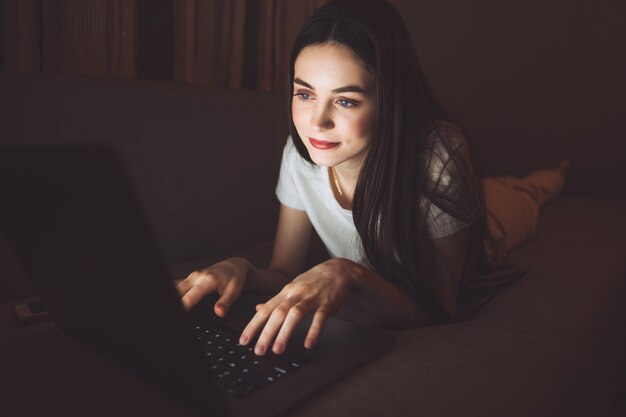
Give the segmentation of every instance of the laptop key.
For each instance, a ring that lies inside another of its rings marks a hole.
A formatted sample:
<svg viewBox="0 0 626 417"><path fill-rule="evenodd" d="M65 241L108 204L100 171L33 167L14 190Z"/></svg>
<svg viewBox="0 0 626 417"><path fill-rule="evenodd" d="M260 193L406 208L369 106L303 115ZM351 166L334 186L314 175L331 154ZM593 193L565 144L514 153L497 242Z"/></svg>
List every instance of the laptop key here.
<svg viewBox="0 0 626 417"><path fill-rule="evenodd" d="M274 370L283 375L287 375L286 374L291 371L289 369L289 371L283 367L276 366L275 365Z"/></svg>
<svg viewBox="0 0 626 417"><path fill-rule="evenodd" d="M263 356L257 356L254 352L255 341L245 346L238 344L239 331L221 327L212 323L204 325L195 325L197 336L205 353L205 357L210 364L211 371L215 377L216 382L224 391L239 398L244 397L289 375L310 361L310 359L288 352L280 355L276 355L270 352ZM211 326L210 330L207 326Z"/></svg>
<svg viewBox="0 0 626 417"><path fill-rule="evenodd" d="M249 369L248 372L242 373L243 377L248 381L259 387L263 386L268 385L274 382L274 378L268 379L268 375L263 374L258 372L254 370Z"/></svg>

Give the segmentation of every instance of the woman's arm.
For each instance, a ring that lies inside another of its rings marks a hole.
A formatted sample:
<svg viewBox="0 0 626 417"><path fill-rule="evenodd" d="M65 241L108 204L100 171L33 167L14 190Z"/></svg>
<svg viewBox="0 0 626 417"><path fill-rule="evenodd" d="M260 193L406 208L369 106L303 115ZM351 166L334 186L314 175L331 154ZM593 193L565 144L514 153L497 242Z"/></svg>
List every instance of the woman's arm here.
<svg viewBox="0 0 626 417"><path fill-rule="evenodd" d="M205 296L213 292L217 292L221 295L214 307L215 313L219 316L225 315L244 289L248 289L261 292L277 292L295 276L304 269L312 227L306 212L294 209L281 205L272 259L270 265L267 269L258 268L246 259L238 257L230 258L204 269L192 273L185 279L178 282L177 287L184 307L189 310Z"/></svg>
<svg viewBox="0 0 626 417"><path fill-rule="evenodd" d="M347 259L331 259L314 267L297 277L268 302L259 307L256 314L244 330L240 338L240 343L246 345L260 332L255 348L255 354L262 355L271 347L275 354L282 353L298 322L309 312L315 313L305 340L305 347L312 348L319 337L327 317L337 311L344 303L349 294L354 294L361 305L383 321L386 326L397 329L429 325L429 321L424 309L410 293L401 289L388 280L365 267ZM425 266L426 280L430 285L436 300L450 317L454 317L457 295L462 273L469 229L465 228L452 235L441 238L433 239L434 255Z"/></svg>
<svg viewBox="0 0 626 417"><path fill-rule="evenodd" d="M408 292L402 290L389 281L360 265L353 263L356 278L354 286L354 292L361 306L381 319L386 326L397 329L404 328L425 326L429 324L429 319L424 309ZM440 305L444 313L450 318L455 317L458 294L463 272L469 234L469 227L465 227L452 235L440 238L431 239L433 250L433 256L428 259L423 259L425 280L432 289L436 304Z"/></svg>
<svg viewBox="0 0 626 417"><path fill-rule="evenodd" d="M382 319L387 326L394 328L406 328L428 324L426 316L421 308L411 295L406 293L384 278L364 267L352 261L342 258L329 260L314 267L297 277L270 300L259 307L256 314L244 330L240 338L240 343L246 345L260 332L255 348L255 354L262 355L271 347L274 353L279 354L283 352L288 341L299 321L308 313L313 312L313 319L304 343L306 348L312 348L317 341L327 318L342 306L349 294L353 293L366 308Z"/></svg>
<svg viewBox="0 0 626 417"><path fill-rule="evenodd" d="M454 318L456 314L456 308L459 289L463 274L465 258L469 236L470 227L465 227L451 235L439 238L435 238L431 239L433 251L433 256L427 259L422 259L424 266L424 277L436 298L437 303L441 308L443 313L450 319Z"/></svg>
<svg viewBox="0 0 626 417"><path fill-rule="evenodd" d="M247 289L263 292L276 292L285 285L294 277L304 270L307 254L312 232L312 225L306 212L281 205L276 235L274 243L272 258L269 267L265 269L256 268L250 263L248 272L249 282Z"/></svg>
<svg viewBox="0 0 626 417"><path fill-rule="evenodd" d="M344 268L350 272L353 294L361 308L369 312L380 319L386 327L394 329L401 329L426 326L430 323L423 308L410 293L400 288L388 280L367 268L361 265L345 259L336 259L344 264Z"/></svg>

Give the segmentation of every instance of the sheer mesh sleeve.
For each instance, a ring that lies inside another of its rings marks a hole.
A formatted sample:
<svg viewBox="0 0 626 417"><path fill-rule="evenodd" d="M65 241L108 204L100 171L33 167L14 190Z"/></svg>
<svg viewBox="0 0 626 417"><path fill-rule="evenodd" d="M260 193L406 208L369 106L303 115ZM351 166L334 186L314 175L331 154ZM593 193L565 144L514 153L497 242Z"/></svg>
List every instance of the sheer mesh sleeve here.
<svg viewBox="0 0 626 417"><path fill-rule="evenodd" d="M421 202L421 207L426 216L425 222L428 235L432 238L441 238L455 233L471 224L471 218L466 211L463 202L470 197L471 192L468 188L467 177L474 175L470 160L466 142L460 130L447 122L444 127L439 128L439 133L433 133L428 139L426 159L426 174L427 180L424 196Z"/></svg>
<svg viewBox="0 0 626 417"><path fill-rule="evenodd" d="M466 142L460 130L453 125L447 123L429 136L426 156L424 196L420 202L421 214L426 238L424 244L428 250L422 252L421 261L425 283L435 297L438 308L447 320L455 317L457 299L461 281L463 276L470 233L470 227L477 220L479 213L476 202L478 197L475 188L475 178Z"/></svg>

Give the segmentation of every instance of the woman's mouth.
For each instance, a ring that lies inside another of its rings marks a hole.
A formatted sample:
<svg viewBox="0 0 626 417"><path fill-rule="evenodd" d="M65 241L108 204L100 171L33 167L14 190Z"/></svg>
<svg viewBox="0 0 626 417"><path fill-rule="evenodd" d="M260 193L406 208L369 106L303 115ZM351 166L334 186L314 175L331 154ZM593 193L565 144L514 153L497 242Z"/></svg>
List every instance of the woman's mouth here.
<svg viewBox="0 0 626 417"><path fill-rule="evenodd" d="M331 142L312 138L308 138L311 144L314 148L322 150L326 150L335 148L341 144L340 142Z"/></svg>

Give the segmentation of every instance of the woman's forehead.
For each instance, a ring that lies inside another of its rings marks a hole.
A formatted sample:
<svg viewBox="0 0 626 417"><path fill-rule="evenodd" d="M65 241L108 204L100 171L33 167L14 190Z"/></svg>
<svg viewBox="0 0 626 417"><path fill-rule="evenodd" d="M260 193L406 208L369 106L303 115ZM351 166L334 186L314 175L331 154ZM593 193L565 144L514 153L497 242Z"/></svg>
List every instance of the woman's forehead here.
<svg viewBox="0 0 626 417"><path fill-rule="evenodd" d="M356 85L366 89L370 89L373 77L364 62L348 47L335 43L324 43L326 44L313 45L303 48L295 61L294 78L304 81L316 89L320 88L332 90L349 85Z"/></svg>

